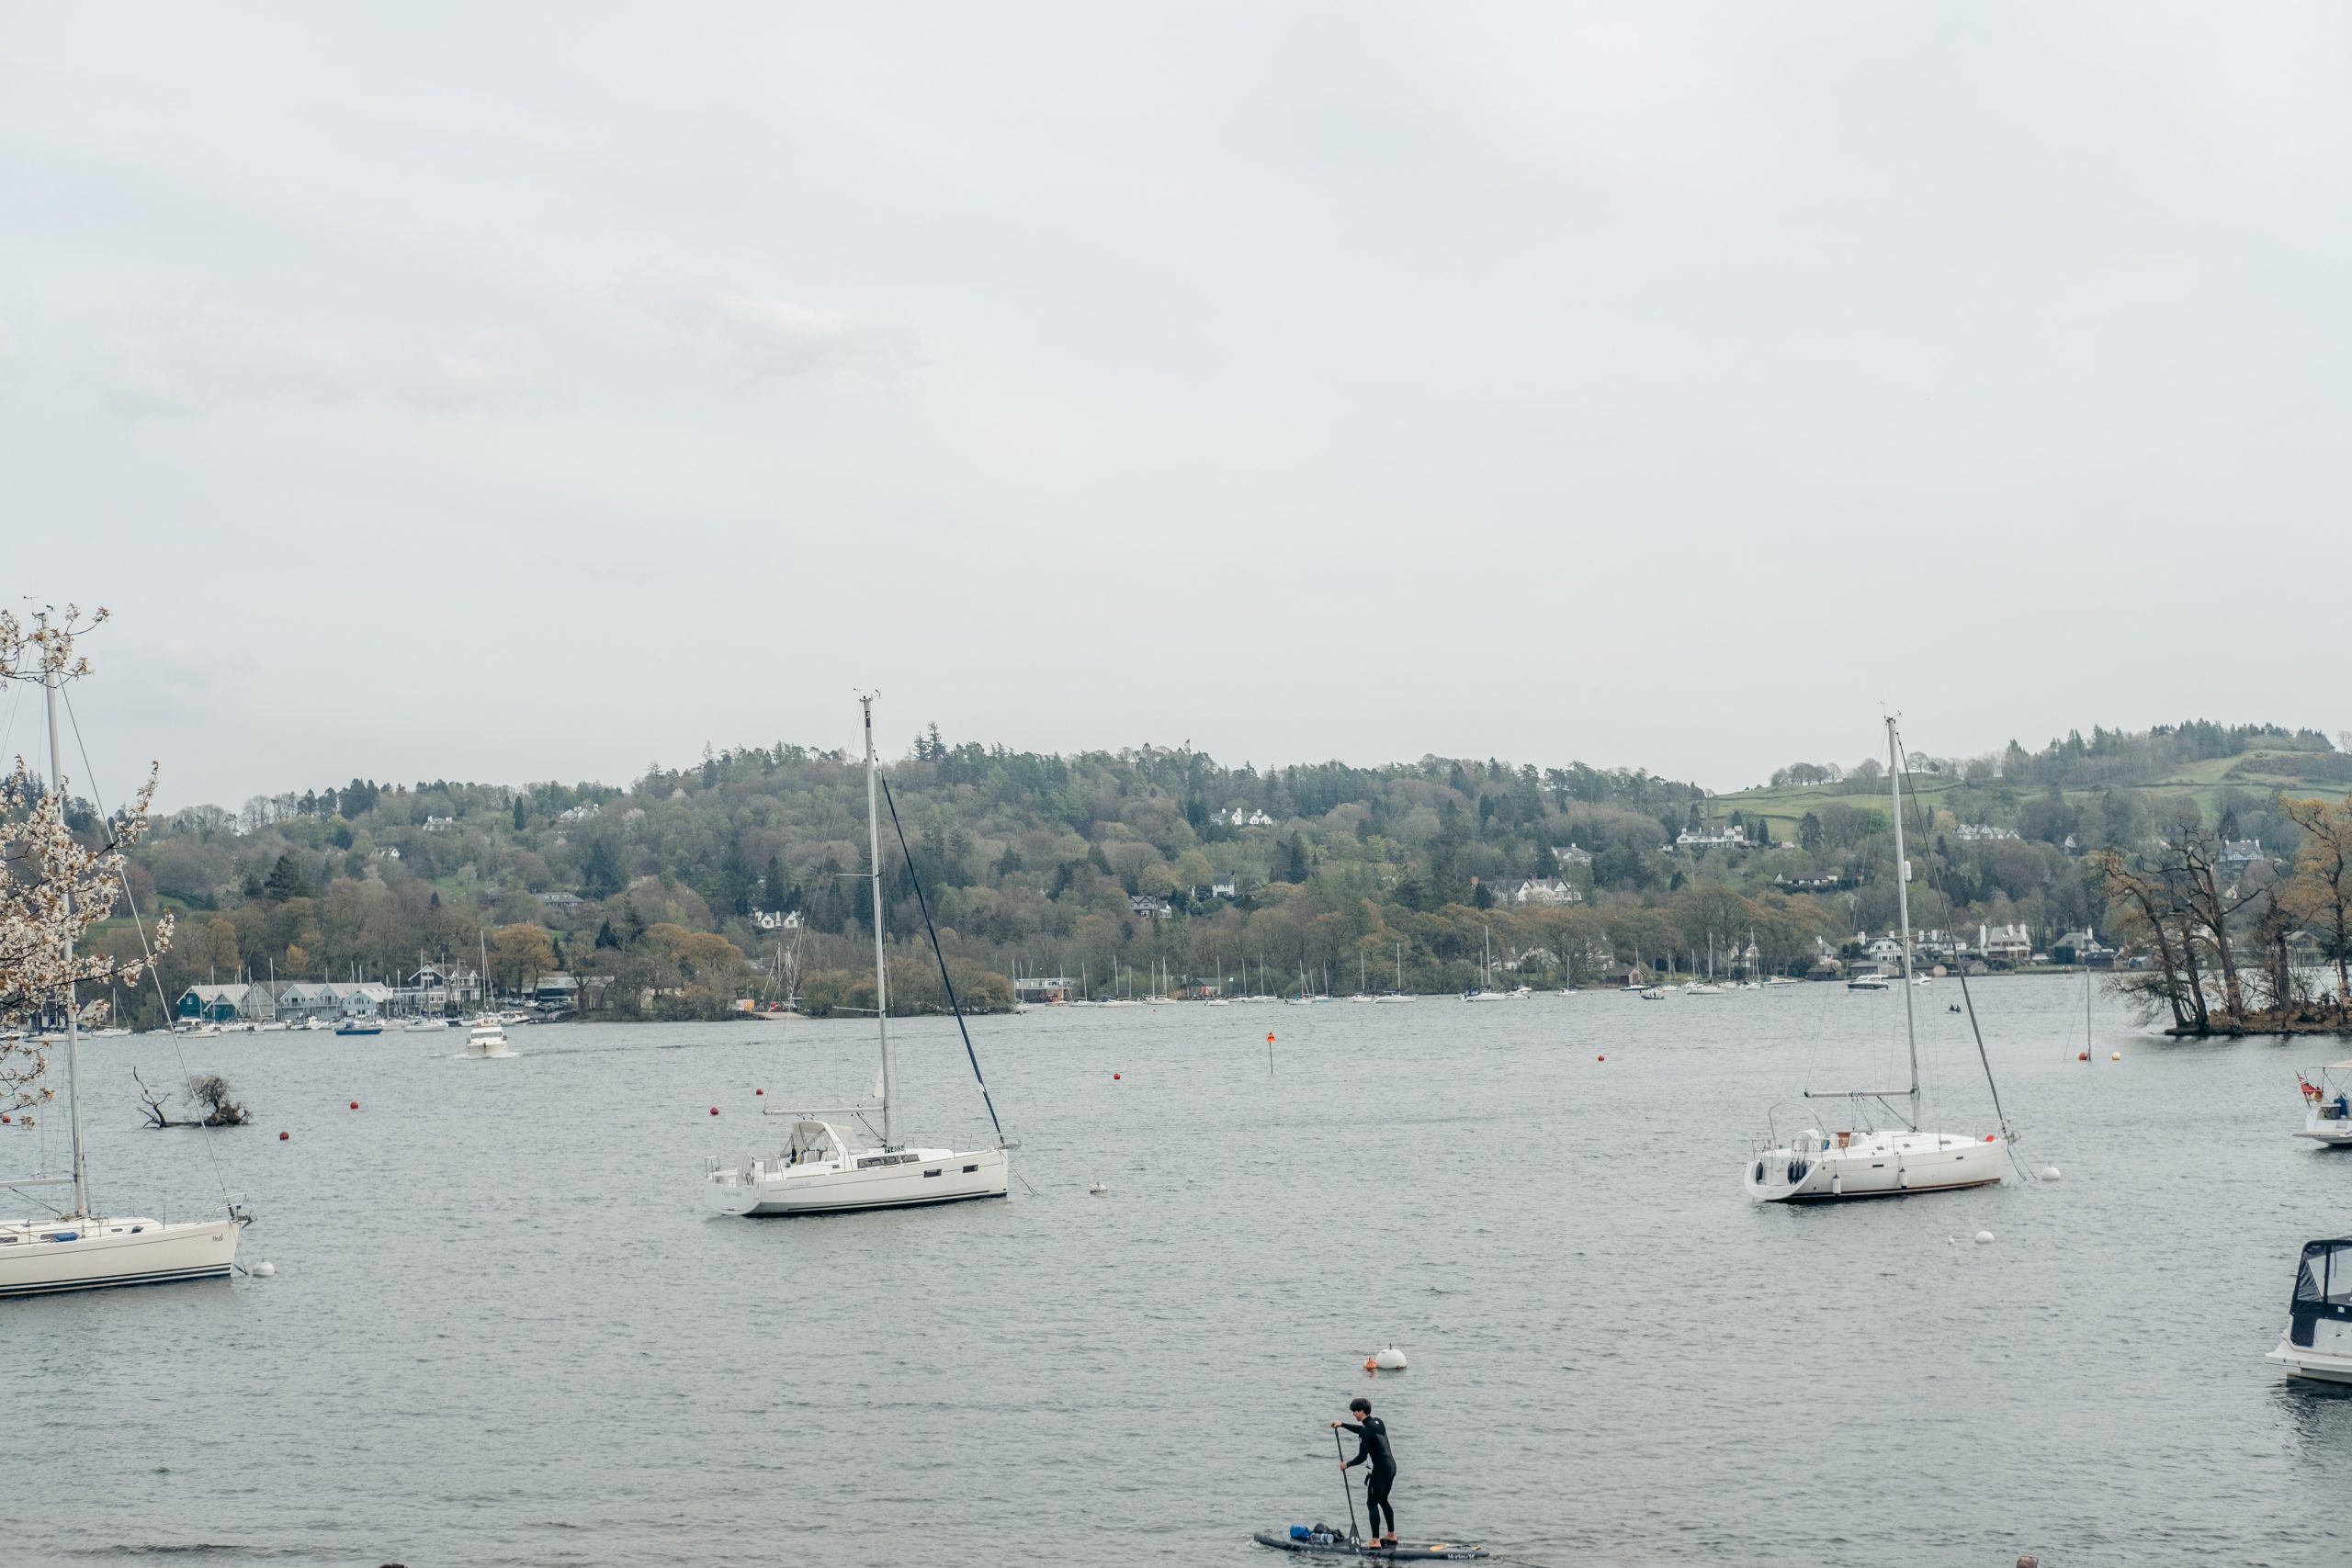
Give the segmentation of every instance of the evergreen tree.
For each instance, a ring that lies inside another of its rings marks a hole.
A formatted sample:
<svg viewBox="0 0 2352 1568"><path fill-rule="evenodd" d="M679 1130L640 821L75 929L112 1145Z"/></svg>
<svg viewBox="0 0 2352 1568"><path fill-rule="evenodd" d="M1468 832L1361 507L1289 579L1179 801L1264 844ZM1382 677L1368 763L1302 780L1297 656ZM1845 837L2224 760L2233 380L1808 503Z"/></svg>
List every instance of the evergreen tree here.
<svg viewBox="0 0 2352 1568"><path fill-rule="evenodd" d="M263 896L272 900L281 901L292 898L315 897L310 875L290 851L278 857L264 886Z"/></svg>
<svg viewBox="0 0 2352 1568"><path fill-rule="evenodd" d="M513 802L513 825L515 831L519 833L526 829L527 822L524 798L518 794Z"/></svg>

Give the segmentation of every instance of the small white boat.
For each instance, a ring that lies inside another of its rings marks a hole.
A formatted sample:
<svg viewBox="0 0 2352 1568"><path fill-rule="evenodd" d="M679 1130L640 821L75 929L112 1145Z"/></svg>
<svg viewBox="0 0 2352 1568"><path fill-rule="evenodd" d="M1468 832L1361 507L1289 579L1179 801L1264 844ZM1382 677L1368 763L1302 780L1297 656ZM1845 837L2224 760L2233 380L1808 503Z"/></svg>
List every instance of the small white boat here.
<svg viewBox="0 0 2352 1568"><path fill-rule="evenodd" d="M383 1024L375 1018L347 1018L335 1026L334 1032L339 1036L375 1036L383 1033Z"/></svg>
<svg viewBox="0 0 2352 1568"><path fill-rule="evenodd" d="M1667 993L1657 986L1644 987L1637 993L1642 1000L1662 1001L1667 998Z"/></svg>
<svg viewBox="0 0 2352 1568"><path fill-rule="evenodd" d="M1874 974L1861 974L1850 977L1848 982L1848 989L1854 991L1884 991L1891 988L1891 982L1885 976Z"/></svg>
<svg viewBox="0 0 2352 1568"><path fill-rule="evenodd" d="M420 1017L410 1020L403 1027L403 1032L441 1032L450 1026L450 1021L437 1018Z"/></svg>
<svg viewBox="0 0 2352 1568"><path fill-rule="evenodd" d="M2352 1385L2352 1238L2312 1240L2303 1247L2290 1305L2290 1325L2278 1344L2265 1359L2286 1368L2289 1377L2321 1382Z"/></svg>
<svg viewBox="0 0 2352 1568"><path fill-rule="evenodd" d="M1380 1005L1399 1005L1414 1003L1418 998L1415 995L1402 992L1393 992L1381 995L1374 999Z"/></svg>
<svg viewBox="0 0 2352 1568"><path fill-rule="evenodd" d="M507 1037L498 1018L494 1015L487 1015L476 1020L470 1027L465 1051L466 1057L484 1059L505 1058L513 1055Z"/></svg>
<svg viewBox="0 0 2352 1568"><path fill-rule="evenodd" d="M2297 1135L2313 1140L2324 1146L2352 1146L2352 1060L2337 1062L2316 1070L2316 1081L2298 1076L2307 1108L2306 1123Z"/></svg>
<svg viewBox="0 0 2352 1568"><path fill-rule="evenodd" d="M1724 994L1724 987L1711 982L1693 982L1687 983L1680 988L1683 995L1690 996L1717 996Z"/></svg>

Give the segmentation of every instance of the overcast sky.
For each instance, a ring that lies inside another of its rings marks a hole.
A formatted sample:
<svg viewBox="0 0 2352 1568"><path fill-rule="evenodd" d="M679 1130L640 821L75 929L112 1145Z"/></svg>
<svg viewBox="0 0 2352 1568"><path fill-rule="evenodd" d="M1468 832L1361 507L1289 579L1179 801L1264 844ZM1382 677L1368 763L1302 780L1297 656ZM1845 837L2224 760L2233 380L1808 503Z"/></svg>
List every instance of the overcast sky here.
<svg viewBox="0 0 2352 1568"><path fill-rule="evenodd" d="M2334 6L1283 4L1148 6L0 6L0 595L112 606L78 710L110 795L153 756L175 806L350 778L611 779L737 743L854 744L854 687L876 687L892 749L934 718L950 737L1061 750L1189 740L1234 763L1455 754L1639 766L1732 789L1794 759L1857 761L1892 705L1916 747L1943 755L2194 716L2352 728L2344 676L2352 246L2352 14Z"/></svg>

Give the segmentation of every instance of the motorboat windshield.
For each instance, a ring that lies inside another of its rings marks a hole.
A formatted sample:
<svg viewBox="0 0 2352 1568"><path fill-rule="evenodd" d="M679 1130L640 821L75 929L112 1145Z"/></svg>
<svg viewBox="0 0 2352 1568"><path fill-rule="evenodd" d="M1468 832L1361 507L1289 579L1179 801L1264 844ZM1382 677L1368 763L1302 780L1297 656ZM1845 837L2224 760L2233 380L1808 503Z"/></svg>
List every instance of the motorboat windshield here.
<svg viewBox="0 0 2352 1568"><path fill-rule="evenodd" d="M2302 1249L2290 1309L2294 1317L2298 1343L2310 1343L2306 1321L2323 1316L2352 1321L2352 1238L2309 1241Z"/></svg>

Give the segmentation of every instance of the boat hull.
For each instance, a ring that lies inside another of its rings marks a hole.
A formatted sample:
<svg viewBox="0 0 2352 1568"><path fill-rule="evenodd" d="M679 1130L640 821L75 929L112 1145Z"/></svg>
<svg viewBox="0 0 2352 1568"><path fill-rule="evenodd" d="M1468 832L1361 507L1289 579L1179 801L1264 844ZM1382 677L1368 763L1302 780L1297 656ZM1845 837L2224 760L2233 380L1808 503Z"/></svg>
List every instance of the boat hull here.
<svg viewBox="0 0 2352 1568"><path fill-rule="evenodd" d="M29 1237L0 1245L0 1297L227 1278L235 1261L240 1226L226 1217L218 1220L164 1224L141 1218L65 1223L20 1228L13 1226L0 1235ZM69 1232L77 1237L70 1242L39 1239Z"/></svg>
<svg viewBox="0 0 2352 1568"><path fill-rule="evenodd" d="M926 1151L920 1160L866 1169L790 1167L780 1161L747 1159L712 1173L706 1186L706 1204L716 1213L744 1217L780 1217L916 1207L1007 1196L1010 1161L1001 1148L967 1152Z"/></svg>
<svg viewBox="0 0 2352 1568"><path fill-rule="evenodd" d="M2004 1178L2007 1147L2000 1138L1973 1139L1952 1134L1922 1133L1858 1136L1847 1148L1770 1150L1752 1160L1743 1176L1747 1192L1757 1202L1807 1204L1954 1190L1996 1184Z"/></svg>
<svg viewBox="0 0 2352 1568"><path fill-rule="evenodd" d="M2306 1125L2295 1135L2312 1140L2324 1146L2335 1147L2352 1146L2352 1119L2327 1116L2323 1113L2325 1107L2312 1109L2307 1113Z"/></svg>
<svg viewBox="0 0 2352 1568"><path fill-rule="evenodd" d="M2335 1353L2296 1346L2283 1337L2278 1346L2266 1356L2266 1360L2284 1367L2290 1378L2344 1386L2352 1386L2352 1348L2339 1347L2346 1353Z"/></svg>

